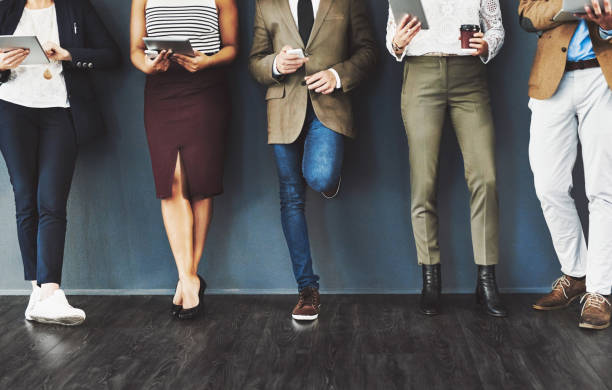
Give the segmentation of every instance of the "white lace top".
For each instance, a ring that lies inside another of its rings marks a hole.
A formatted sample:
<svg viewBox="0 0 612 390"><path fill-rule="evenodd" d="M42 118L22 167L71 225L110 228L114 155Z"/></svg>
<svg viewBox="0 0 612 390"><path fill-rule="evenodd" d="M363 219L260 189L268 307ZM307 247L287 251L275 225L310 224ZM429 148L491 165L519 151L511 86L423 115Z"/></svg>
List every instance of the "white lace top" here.
<svg viewBox="0 0 612 390"><path fill-rule="evenodd" d="M22 65L12 70L8 81L0 86L0 99L23 106L35 108L69 107L67 91L61 62L52 61L49 65ZM55 5L44 9L31 9L25 8L19 23L13 35L18 36L31 36L36 35L42 44L49 41L59 44L59 33ZM48 80L44 76L47 69L53 76Z"/></svg>
<svg viewBox="0 0 612 390"><path fill-rule="evenodd" d="M464 24L475 24L480 25L484 34L484 38L489 47L489 56L481 59L486 64L497 55L503 45L505 34L499 0L421 0L429 25L430 29L420 31L406 48L403 54L397 57L391 45L397 29L394 15L390 6L387 30L387 47L390 53L400 62L407 56L419 56L429 53L439 53L461 55L470 55L470 51L461 48L460 33L460 27Z"/></svg>

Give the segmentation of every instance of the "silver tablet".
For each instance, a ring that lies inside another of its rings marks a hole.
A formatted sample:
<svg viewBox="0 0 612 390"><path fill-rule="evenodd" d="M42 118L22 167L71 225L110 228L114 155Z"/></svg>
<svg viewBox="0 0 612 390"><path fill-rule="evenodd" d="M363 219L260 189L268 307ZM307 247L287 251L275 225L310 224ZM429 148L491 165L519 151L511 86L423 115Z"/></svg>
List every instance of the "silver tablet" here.
<svg viewBox="0 0 612 390"><path fill-rule="evenodd" d="M586 5L590 5L592 9L592 4L591 0L564 0L563 3L562 9L557 13L553 19L553 21L558 22L569 22L579 20L574 14L585 14L584 7ZM602 11L604 8L604 4L603 0L598 0Z"/></svg>
<svg viewBox="0 0 612 390"><path fill-rule="evenodd" d="M159 52L163 50L170 50L174 53L185 55L193 57L194 55L194 51L190 42L188 38L178 38L168 37L160 38L148 37L144 37L143 40L146 46L148 51L155 51Z"/></svg>
<svg viewBox="0 0 612 390"><path fill-rule="evenodd" d="M421 23L421 28L425 30L429 28L428 22L422 5L421 0L389 0L390 5L394 16L396 21L396 25L399 25L404 17L409 14L418 18Z"/></svg>
<svg viewBox="0 0 612 390"><path fill-rule="evenodd" d="M0 37L0 50L5 52L17 49L29 49L30 53L22 63L21 65L42 65L50 63L50 62L43 49L41 44L36 36L19 36L5 35Z"/></svg>

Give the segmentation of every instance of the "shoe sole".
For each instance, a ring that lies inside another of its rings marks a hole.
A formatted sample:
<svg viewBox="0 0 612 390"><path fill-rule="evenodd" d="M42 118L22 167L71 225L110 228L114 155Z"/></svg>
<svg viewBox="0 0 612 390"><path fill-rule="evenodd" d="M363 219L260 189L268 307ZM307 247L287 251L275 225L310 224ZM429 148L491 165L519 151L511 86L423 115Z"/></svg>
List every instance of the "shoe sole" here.
<svg viewBox="0 0 612 390"><path fill-rule="evenodd" d="M32 316L30 321L46 324L58 325L69 326L77 326L83 323L85 319L81 317L65 317L56 319L52 319Z"/></svg>
<svg viewBox="0 0 612 390"><path fill-rule="evenodd" d="M581 323L580 322L579 327L584 329L599 330L607 329L610 325L610 323L608 323L604 325L594 325L586 323Z"/></svg>
<svg viewBox="0 0 612 390"><path fill-rule="evenodd" d="M317 319L318 318L318 314L310 316L304 315L298 315L292 314L292 318L295 320L302 321L312 321Z"/></svg>
<svg viewBox="0 0 612 390"><path fill-rule="evenodd" d="M566 304L559 306L548 307L536 305L532 305L532 308L536 310L543 311L550 311L562 309L569 307L576 299L580 299L585 294L581 294L571 298Z"/></svg>

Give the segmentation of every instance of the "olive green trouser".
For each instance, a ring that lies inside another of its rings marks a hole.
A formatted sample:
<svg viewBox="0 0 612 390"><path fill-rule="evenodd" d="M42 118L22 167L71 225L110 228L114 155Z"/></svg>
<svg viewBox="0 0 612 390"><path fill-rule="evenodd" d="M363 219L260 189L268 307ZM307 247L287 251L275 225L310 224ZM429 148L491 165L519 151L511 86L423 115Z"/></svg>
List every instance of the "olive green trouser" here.
<svg viewBox="0 0 612 390"><path fill-rule="evenodd" d="M494 152L494 127L492 118L485 66L478 58L470 57L408 57L405 67L402 94L402 111L410 152L411 192L411 214L419 264L433 265L440 262L440 252L438 236L437 185L441 136L447 108L450 115L464 160L465 175L470 194L472 244L475 262L479 265L493 265L498 263L498 204Z"/></svg>

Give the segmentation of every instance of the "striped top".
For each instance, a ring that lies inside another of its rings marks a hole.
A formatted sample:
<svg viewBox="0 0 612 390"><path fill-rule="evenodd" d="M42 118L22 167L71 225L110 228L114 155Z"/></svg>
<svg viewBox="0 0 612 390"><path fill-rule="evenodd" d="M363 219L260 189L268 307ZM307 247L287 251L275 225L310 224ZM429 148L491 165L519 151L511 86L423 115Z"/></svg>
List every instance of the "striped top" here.
<svg viewBox="0 0 612 390"><path fill-rule="evenodd" d="M146 28L148 37L175 37L188 38L194 49L210 55L218 52L221 48L218 14L215 0L148 0L146 7Z"/></svg>

